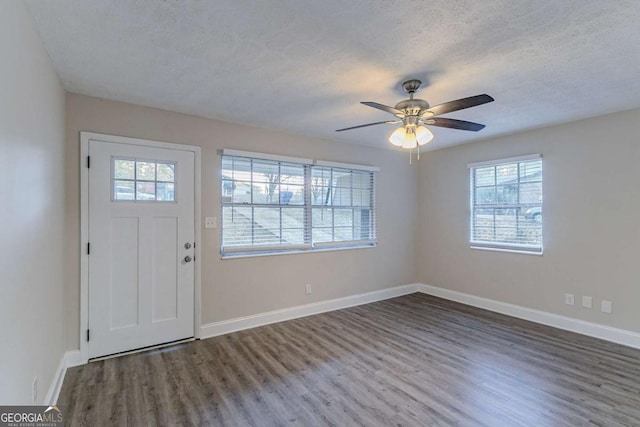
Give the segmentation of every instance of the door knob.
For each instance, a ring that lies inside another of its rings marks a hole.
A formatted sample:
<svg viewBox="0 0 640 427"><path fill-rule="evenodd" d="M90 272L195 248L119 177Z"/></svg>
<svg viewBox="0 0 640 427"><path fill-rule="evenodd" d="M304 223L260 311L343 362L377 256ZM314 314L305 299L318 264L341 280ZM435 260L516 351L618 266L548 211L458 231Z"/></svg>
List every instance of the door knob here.
<svg viewBox="0 0 640 427"><path fill-rule="evenodd" d="M187 255L184 259L185 263L188 263L192 261L192 258L191 257Z"/></svg>
<svg viewBox="0 0 640 427"><path fill-rule="evenodd" d="M192 247L191 243L187 242L187 244L186 242L184 246L185 248L186 249L190 249Z"/></svg>

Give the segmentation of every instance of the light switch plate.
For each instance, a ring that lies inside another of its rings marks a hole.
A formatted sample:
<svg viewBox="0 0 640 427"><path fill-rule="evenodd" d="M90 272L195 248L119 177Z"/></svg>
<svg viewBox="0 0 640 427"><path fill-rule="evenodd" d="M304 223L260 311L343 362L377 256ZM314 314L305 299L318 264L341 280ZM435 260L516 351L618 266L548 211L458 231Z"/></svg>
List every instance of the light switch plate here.
<svg viewBox="0 0 640 427"><path fill-rule="evenodd" d="M583 296L582 299L582 305L584 308L588 308L591 309L592 307L592 297L590 296Z"/></svg>
<svg viewBox="0 0 640 427"><path fill-rule="evenodd" d="M612 302L607 300L602 300L601 303L601 310L603 313L612 314Z"/></svg>
<svg viewBox="0 0 640 427"><path fill-rule="evenodd" d="M205 228L217 228L217 217L205 217Z"/></svg>

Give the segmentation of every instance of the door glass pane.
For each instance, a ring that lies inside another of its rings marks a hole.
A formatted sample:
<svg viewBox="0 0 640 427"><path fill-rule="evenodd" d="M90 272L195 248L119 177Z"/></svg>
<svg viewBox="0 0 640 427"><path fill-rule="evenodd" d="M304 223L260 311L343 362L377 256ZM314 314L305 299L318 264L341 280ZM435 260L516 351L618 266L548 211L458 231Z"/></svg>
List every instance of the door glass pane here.
<svg viewBox="0 0 640 427"><path fill-rule="evenodd" d="M136 182L136 200L140 201L151 200L155 200L155 182Z"/></svg>
<svg viewBox="0 0 640 427"><path fill-rule="evenodd" d="M113 200L134 200L135 198L134 185L134 181L126 181L116 180L114 183Z"/></svg>
<svg viewBox="0 0 640 427"><path fill-rule="evenodd" d="M174 174L175 164L169 163L157 163L157 180L165 182L174 182Z"/></svg>
<svg viewBox="0 0 640 427"><path fill-rule="evenodd" d="M147 180L154 181L156 178L155 171L156 163L137 161L136 164L136 180Z"/></svg>
<svg viewBox="0 0 640 427"><path fill-rule="evenodd" d="M175 184L171 183L157 182L157 201L175 201L174 192L174 185Z"/></svg>
<svg viewBox="0 0 640 427"><path fill-rule="evenodd" d="M115 179L128 179L133 180L135 177L135 161L133 160L114 159L114 175Z"/></svg>

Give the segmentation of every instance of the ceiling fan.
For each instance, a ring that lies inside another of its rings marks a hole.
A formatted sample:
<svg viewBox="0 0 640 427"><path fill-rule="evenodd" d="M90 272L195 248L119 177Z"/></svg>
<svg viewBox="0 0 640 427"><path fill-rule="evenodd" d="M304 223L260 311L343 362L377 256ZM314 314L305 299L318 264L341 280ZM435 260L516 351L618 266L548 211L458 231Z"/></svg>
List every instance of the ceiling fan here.
<svg viewBox="0 0 640 427"><path fill-rule="evenodd" d="M433 134L425 125L477 132L483 129L485 125L461 120L437 117L444 114L480 105L494 101L491 96L484 94L456 100L434 106L430 106L424 99L414 99L414 95L423 83L415 78L402 83L403 91L410 95L408 99L399 102L393 107L388 106L374 102L360 102L363 104L393 114L397 119L365 124L336 130L338 132L383 124L394 124L403 123L403 125L394 131L389 138L390 143L403 148L412 149L425 144L433 139Z"/></svg>

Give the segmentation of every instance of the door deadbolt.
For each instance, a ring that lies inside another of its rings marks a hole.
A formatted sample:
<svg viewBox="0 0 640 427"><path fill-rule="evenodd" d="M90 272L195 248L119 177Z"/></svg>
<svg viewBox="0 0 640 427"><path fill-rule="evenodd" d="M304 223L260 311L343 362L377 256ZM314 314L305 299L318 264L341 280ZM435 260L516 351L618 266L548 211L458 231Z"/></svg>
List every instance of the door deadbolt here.
<svg viewBox="0 0 640 427"><path fill-rule="evenodd" d="M185 263L188 263L192 261L192 258L191 257L187 255L184 259Z"/></svg>
<svg viewBox="0 0 640 427"><path fill-rule="evenodd" d="M185 248L186 249L190 249L192 247L191 243L187 242L187 244L186 242L184 246Z"/></svg>

